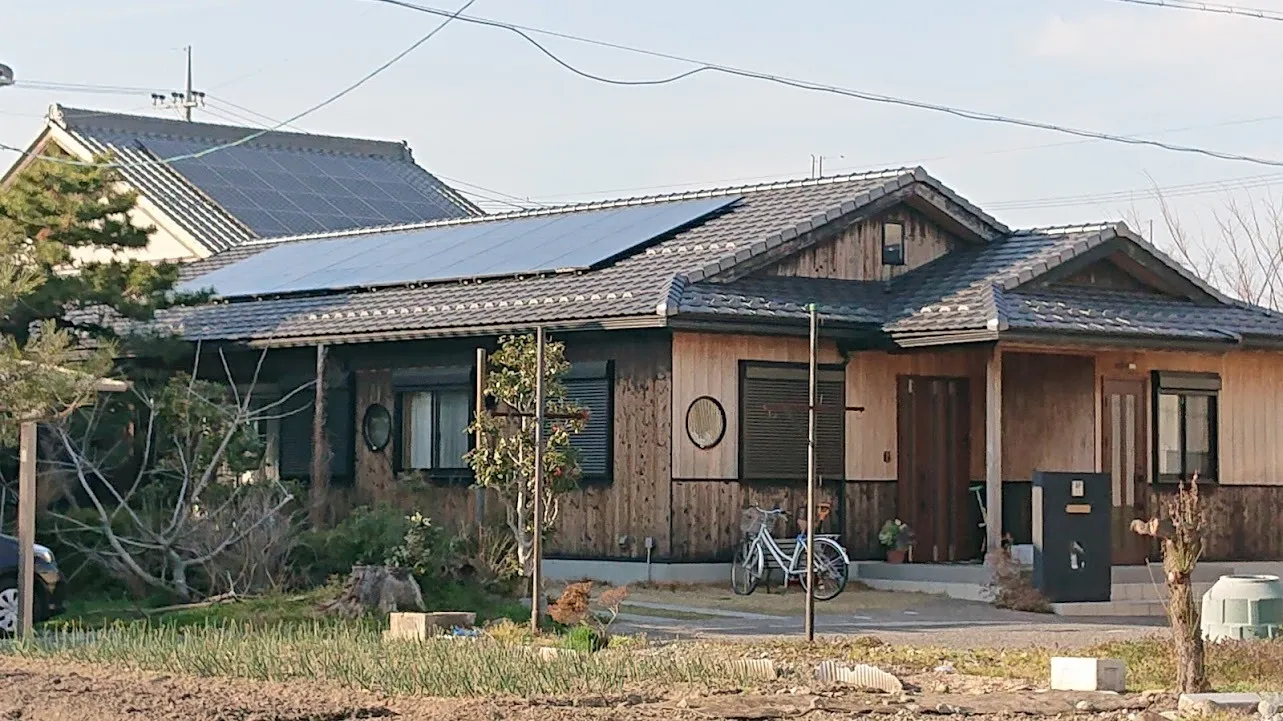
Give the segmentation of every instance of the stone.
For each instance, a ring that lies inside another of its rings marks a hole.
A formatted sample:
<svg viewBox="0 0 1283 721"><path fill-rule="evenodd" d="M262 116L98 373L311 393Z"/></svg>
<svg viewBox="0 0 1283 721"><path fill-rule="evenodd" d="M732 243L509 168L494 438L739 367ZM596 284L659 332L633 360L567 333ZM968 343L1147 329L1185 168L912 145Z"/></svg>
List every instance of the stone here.
<svg viewBox="0 0 1283 721"><path fill-rule="evenodd" d="M1160 716L1169 721L1179 721L1181 717L1179 713L1180 712L1168 710L1169 711L1165 711L1159 712L1159 716Z"/></svg>
<svg viewBox="0 0 1283 721"><path fill-rule="evenodd" d="M1264 719L1269 719L1283 712L1283 700L1273 697L1263 697L1258 704L1257 710L1260 716Z"/></svg>
<svg viewBox="0 0 1283 721"><path fill-rule="evenodd" d="M903 683L892 674L867 664L861 664L849 667L833 661L824 661L815 669L816 679L828 683L839 683L882 692L898 694L904 691Z"/></svg>
<svg viewBox="0 0 1283 721"><path fill-rule="evenodd" d="M1128 716L1129 721L1166 721L1166 717L1154 711L1145 710L1143 711L1133 713Z"/></svg>
<svg viewBox="0 0 1283 721"><path fill-rule="evenodd" d="M1222 710L1229 710L1241 712L1257 712L1261 699L1260 695L1255 693L1199 693L1197 694L1181 694L1178 701L1178 710L1201 713L1210 713Z"/></svg>
<svg viewBox="0 0 1283 721"><path fill-rule="evenodd" d="M391 640L424 640L433 636L448 632L455 628L472 628L475 624L476 615L472 613L456 613L452 612L436 613L420 613L394 612L389 615L389 628L384 638Z"/></svg>
<svg viewBox="0 0 1283 721"><path fill-rule="evenodd" d="M1096 658L1053 657L1050 665L1051 689L1059 691L1110 691L1121 692L1125 691L1125 665L1118 659Z"/></svg>
<svg viewBox="0 0 1283 721"><path fill-rule="evenodd" d="M1089 712L1095 710L1095 706L1089 701L1085 700L1081 700L1075 703L1075 709L1079 711Z"/></svg>
<svg viewBox="0 0 1283 721"><path fill-rule="evenodd" d="M934 693L945 694L950 693L950 688L948 684L938 684L934 689Z"/></svg>
<svg viewBox="0 0 1283 721"><path fill-rule="evenodd" d="M772 660L766 659L733 660L730 664L731 669L745 678L773 680L778 678L778 672Z"/></svg>

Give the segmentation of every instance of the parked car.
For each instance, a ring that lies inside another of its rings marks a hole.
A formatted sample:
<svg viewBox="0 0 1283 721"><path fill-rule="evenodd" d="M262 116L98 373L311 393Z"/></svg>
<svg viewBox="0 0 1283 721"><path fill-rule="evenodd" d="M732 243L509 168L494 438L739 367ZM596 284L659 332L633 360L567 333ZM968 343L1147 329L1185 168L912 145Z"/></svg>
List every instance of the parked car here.
<svg viewBox="0 0 1283 721"><path fill-rule="evenodd" d="M36 621L44 620L63 611L64 582L62 574L50 549L36 543L35 548L35 588L33 612ZM0 636L11 635L17 631L19 610L18 599L19 544L16 538L0 534Z"/></svg>

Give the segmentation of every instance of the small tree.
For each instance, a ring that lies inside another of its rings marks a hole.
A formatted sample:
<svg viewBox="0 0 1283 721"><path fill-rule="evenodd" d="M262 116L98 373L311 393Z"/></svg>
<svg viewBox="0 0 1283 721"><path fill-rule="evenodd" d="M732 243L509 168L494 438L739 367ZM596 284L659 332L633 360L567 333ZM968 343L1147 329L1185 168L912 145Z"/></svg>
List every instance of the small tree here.
<svg viewBox="0 0 1283 721"><path fill-rule="evenodd" d="M232 592L270 579L274 569L263 569L263 560L283 557L275 546L288 542L292 528L286 509L295 496L283 483L264 474L262 424L289 414L280 412L294 394L307 391L309 383L272 402L259 402L253 394L253 384L242 394L229 379L227 386L182 375L173 378L152 395L139 391L141 448L137 471L131 479L113 479L101 460L115 450L100 447L92 420L78 433L69 422L51 426L61 455L49 462L69 472L90 505L85 514L50 513L58 522L59 539L125 581L165 591L185 601L220 587Z"/></svg>
<svg viewBox="0 0 1283 721"><path fill-rule="evenodd" d="M569 369L562 342L545 342L544 375L545 413L562 416L546 422L543 474L544 513L542 527L535 530L533 516L536 383L536 344L534 336L503 337L497 352L490 357L484 393L496 402L496 411L480 413L468 431L479 434L479 443L465 458L475 473L476 485L493 491L505 506L507 524L515 540L521 574L528 577L533 570L532 555L534 533L545 533L552 528L559 512L558 497L576 488L580 474L576 452L570 442L571 436L584 430L585 418L565 418L584 411L567 398L562 378Z"/></svg>
<svg viewBox="0 0 1283 721"><path fill-rule="evenodd" d="M1166 607L1170 622L1176 654L1178 688L1184 693L1205 692L1208 687L1205 668L1204 647L1200 622L1200 609L1192 587L1192 574L1203 551L1202 526L1204 520L1195 477L1188 484L1182 483L1176 494L1167 501L1164 515L1146 521L1136 520L1130 525L1134 533L1159 539L1162 544L1163 565L1168 596Z"/></svg>

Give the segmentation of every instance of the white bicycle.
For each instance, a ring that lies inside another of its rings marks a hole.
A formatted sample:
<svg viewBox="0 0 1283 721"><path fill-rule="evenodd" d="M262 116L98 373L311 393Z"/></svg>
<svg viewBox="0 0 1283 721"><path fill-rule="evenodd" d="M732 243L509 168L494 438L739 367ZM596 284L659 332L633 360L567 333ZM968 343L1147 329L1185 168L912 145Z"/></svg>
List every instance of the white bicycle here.
<svg viewBox="0 0 1283 721"><path fill-rule="evenodd" d="M750 595L766 575L766 553L784 571L786 584L790 579L796 579L806 588L806 533L797 535L797 544L791 556L787 556L771 533L775 520L780 517L788 518L788 514L779 508L767 510L754 506L746 510L740 526L747 536L737 551L731 570L731 589L738 595ZM817 535L814 541L814 574L816 581L814 596L816 600L830 600L842 592L847 582L850 560L835 536Z"/></svg>

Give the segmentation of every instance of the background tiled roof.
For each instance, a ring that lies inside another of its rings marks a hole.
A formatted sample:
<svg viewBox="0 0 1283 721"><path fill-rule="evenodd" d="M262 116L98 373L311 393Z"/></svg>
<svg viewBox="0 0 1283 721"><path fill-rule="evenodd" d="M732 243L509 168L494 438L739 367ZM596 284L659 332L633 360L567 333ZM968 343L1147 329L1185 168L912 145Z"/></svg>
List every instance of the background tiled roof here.
<svg viewBox="0 0 1283 721"><path fill-rule="evenodd" d="M417 165L405 144L277 131L268 132L248 142L198 158L145 166L137 164L194 153L243 139L259 129L102 112L55 106L50 119L95 153L112 153L122 162L136 164L121 171L127 180L214 253L240 244L252 238L347 229L371 225L475 216L482 212L453 189Z"/></svg>

